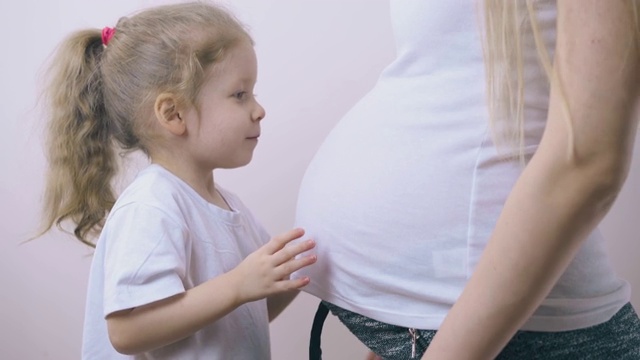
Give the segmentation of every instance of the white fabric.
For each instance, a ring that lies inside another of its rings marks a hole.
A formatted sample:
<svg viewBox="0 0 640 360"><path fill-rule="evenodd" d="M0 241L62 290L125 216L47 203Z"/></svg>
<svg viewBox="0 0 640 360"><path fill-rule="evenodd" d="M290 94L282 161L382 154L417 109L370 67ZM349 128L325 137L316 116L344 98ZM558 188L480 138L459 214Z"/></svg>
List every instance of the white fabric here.
<svg viewBox="0 0 640 360"><path fill-rule="evenodd" d="M502 161L491 139L486 101L479 7L483 4L474 0L427 1L423 0L391 0L391 15L397 43L397 57L382 73L375 87L348 112L327 137L307 169L299 194L296 225L305 228L309 236L316 239L318 263L293 274L310 276L311 282L304 290L322 299L380 321L413 328L437 329L462 290L488 240L504 202L521 171L518 161ZM606 256L601 235L594 231L549 296L523 328L527 330L558 331L585 327L606 321L630 299L629 283L616 277ZM526 117L526 151L529 156L535 151L545 125L548 87L530 35L525 41ZM555 35L555 2L538 0L540 29L552 55Z"/></svg>
<svg viewBox="0 0 640 360"><path fill-rule="evenodd" d="M151 165L140 173L121 195L110 213L97 245L91 269L84 328L82 358L89 360L116 359L270 359L269 323L265 299L245 304L219 320L181 341L137 356L123 356L114 350L108 338L105 316L116 311L132 308L163 299L183 292L232 269L249 254L268 241L269 236L235 195L222 189L217 188L234 211L227 211L209 203L184 182L160 166Z"/></svg>

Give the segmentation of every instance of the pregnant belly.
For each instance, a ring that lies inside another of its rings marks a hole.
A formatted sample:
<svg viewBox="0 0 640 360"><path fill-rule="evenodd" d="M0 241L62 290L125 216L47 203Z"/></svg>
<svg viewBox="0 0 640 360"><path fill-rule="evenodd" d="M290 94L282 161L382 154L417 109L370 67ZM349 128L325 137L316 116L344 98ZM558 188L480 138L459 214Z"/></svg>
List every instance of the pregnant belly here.
<svg viewBox="0 0 640 360"><path fill-rule="evenodd" d="M434 137L415 128L399 127L390 128L382 125L377 129L370 128L363 132L361 126L346 122L335 128L318 152L307 170L299 193L296 221L318 244L319 259L330 256L336 264L357 259L374 267L383 264L388 268L402 267L408 261L418 265L417 271L425 271L420 266L430 267L433 252L458 251L465 246L468 209L473 159L455 149L455 144L443 137ZM375 259L375 265L366 259Z"/></svg>

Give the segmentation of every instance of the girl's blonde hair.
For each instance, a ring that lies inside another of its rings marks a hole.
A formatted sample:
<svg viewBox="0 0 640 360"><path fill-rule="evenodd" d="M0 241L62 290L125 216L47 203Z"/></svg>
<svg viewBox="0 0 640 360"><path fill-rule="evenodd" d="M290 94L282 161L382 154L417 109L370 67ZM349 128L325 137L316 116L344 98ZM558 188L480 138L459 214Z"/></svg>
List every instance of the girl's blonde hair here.
<svg viewBox="0 0 640 360"><path fill-rule="evenodd" d="M490 121L494 132L494 139L497 144L504 144L518 151L508 153L520 159L524 165L525 130L524 105L524 95L525 89L523 51L523 36L528 35L533 37L540 62L549 82L558 80L552 66L552 61L538 26L536 10L540 4L554 0L484 0L485 67ZM640 46L640 21L638 0L627 0L631 15L634 19L635 29L628 29L635 32L636 43L629 46ZM565 120L572 136L568 140L569 153L573 153L573 127L568 106L565 100L564 107Z"/></svg>
<svg viewBox="0 0 640 360"><path fill-rule="evenodd" d="M62 43L53 59L45 92L50 116L47 141L49 168L46 184L44 204L44 232L66 220L72 220L75 225L74 234L82 242L91 246L96 245L90 239L102 228L106 216L114 204L116 196L112 184L118 165L118 151L140 149L147 155L155 137L150 122L153 102L160 93L169 92L188 105L194 105L207 68L220 61L227 50L243 40L253 43L249 35L232 15L220 8L203 2L193 2L151 8L119 20L115 28L115 34L106 47L102 42L101 30L93 29L75 32Z"/></svg>

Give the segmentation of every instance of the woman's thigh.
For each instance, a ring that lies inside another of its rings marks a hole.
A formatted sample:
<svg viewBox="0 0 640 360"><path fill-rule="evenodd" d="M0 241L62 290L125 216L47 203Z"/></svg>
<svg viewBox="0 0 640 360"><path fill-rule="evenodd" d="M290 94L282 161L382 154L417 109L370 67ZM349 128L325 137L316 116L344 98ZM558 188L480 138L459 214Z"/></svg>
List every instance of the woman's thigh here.
<svg viewBox="0 0 640 360"><path fill-rule="evenodd" d="M534 360L600 360L605 359L628 360L640 360L640 320L631 305L627 304L609 321L592 327L571 331L549 333L541 332L519 331L512 339L496 359L501 360L529 359ZM419 358L426 349L435 334L434 330L415 330L380 322L324 302L324 303L357 338L378 355L389 360Z"/></svg>

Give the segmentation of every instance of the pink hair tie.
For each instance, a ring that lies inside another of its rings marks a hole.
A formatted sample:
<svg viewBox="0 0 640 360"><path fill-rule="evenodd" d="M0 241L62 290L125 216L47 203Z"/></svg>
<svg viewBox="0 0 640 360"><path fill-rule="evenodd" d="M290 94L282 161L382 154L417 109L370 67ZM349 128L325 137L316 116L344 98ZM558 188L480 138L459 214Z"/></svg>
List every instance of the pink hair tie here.
<svg viewBox="0 0 640 360"><path fill-rule="evenodd" d="M104 27L106 28L103 28L101 35L103 45L107 46L111 39L115 33L115 28L108 27Z"/></svg>

